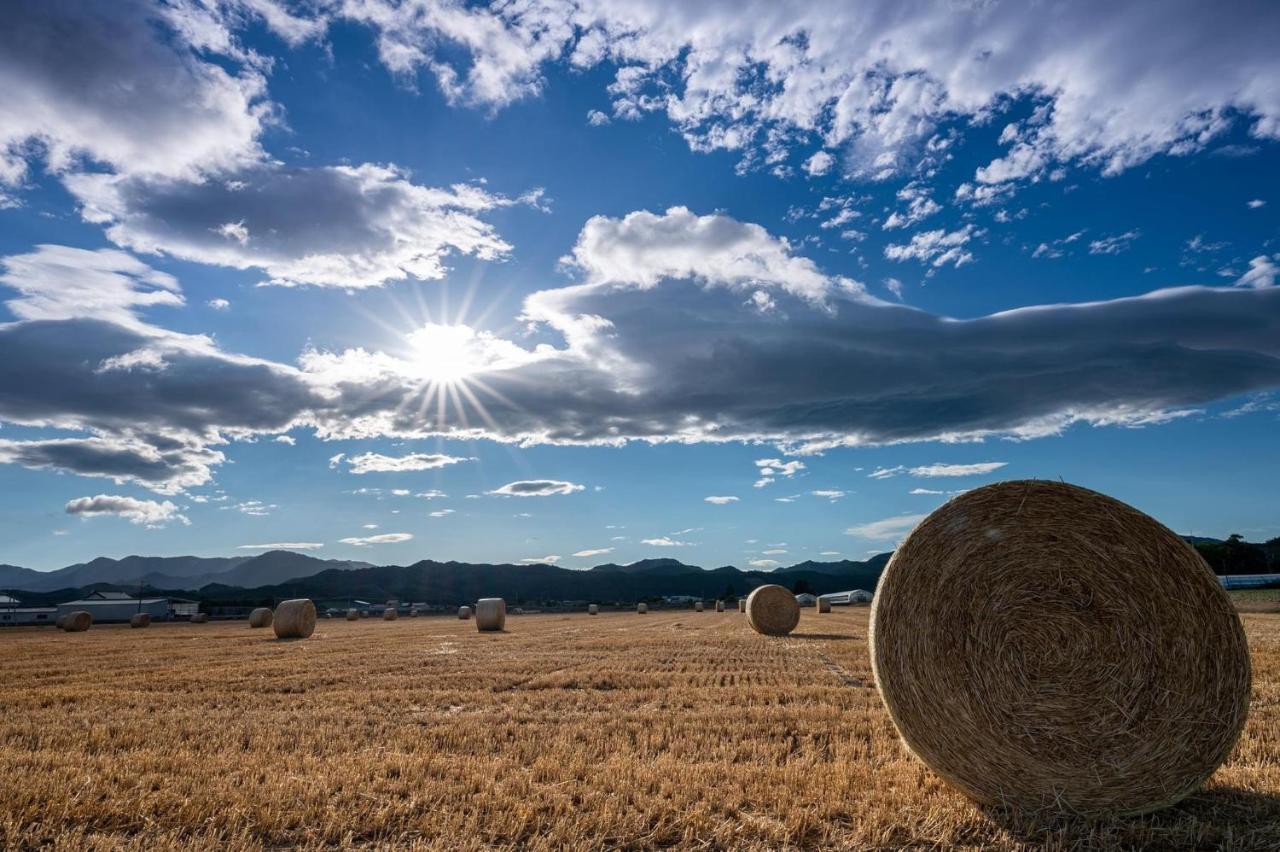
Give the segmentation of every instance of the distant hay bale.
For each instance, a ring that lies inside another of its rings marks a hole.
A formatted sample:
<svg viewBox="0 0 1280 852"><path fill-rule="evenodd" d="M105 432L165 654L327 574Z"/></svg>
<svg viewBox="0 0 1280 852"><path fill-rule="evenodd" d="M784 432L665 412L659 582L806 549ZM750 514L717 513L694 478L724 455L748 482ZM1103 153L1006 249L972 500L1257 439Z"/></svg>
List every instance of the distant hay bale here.
<svg viewBox="0 0 1280 852"><path fill-rule="evenodd" d="M775 636L786 635L793 631L800 619L800 607L793 593L780 585L763 585L752 591L746 600L745 609L749 625L760 634Z"/></svg>
<svg viewBox="0 0 1280 852"><path fill-rule="evenodd" d="M369 612L366 610L359 610L359 619L367 619L369 616Z"/></svg>
<svg viewBox="0 0 1280 852"><path fill-rule="evenodd" d="M470 606L463 605L459 607L458 614L459 619L465 620L471 618L472 614L472 610Z"/></svg>
<svg viewBox="0 0 1280 852"><path fill-rule="evenodd" d="M648 608L647 603L642 602L637 605L637 610L636 610L638 614L645 614L648 612Z"/></svg>
<svg viewBox="0 0 1280 852"><path fill-rule="evenodd" d="M209 613L197 613L191 616L190 621L191 623L200 624L209 623Z"/></svg>
<svg viewBox="0 0 1280 852"><path fill-rule="evenodd" d="M409 617L415 618L418 617L419 613L418 609L414 608L411 608L408 613Z"/></svg>
<svg viewBox="0 0 1280 852"><path fill-rule="evenodd" d="M291 599L278 604L274 615L273 626L277 638L286 639L305 639L313 634L316 622L316 607L310 599Z"/></svg>
<svg viewBox="0 0 1280 852"><path fill-rule="evenodd" d="M738 605L738 610L741 614L746 612L746 598L740 598L737 603Z"/></svg>
<svg viewBox="0 0 1280 852"><path fill-rule="evenodd" d="M598 615L599 611L599 606L593 603L588 606L588 615Z"/></svg>
<svg viewBox="0 0 1280 852"><path fill-rule="evenodd" d="M501 631L505 628L506 606L504 599L500 598L483 598L477 601L475 613L477 627L479 631Z"/></svg>
<svg viewBox="0 0 1280 852"><path fill-rule="evenodd" d="M360 619L360 612L356 609L352 608L347 610L346 615L346 620L350 621L354 621Z"/></svg>
<svg viewBox="0 0 1280 852"><path fill-rule="evenodd" d="M81 610L72 612L66 615L63 629L68 632L83 632L88 630L92 625L93 618L89 612Z"/></svg>
<svg viewBox="0 0 1280 852"><path fill-rule="evenodd" d="M151 622L151 617L150 613L140 612L132 615L129 622L131 628L135 629L148 628Z"/></svg>
<svg viewBox="0 0 1280 852"><path fill-rule="evenodd" d="M823 598L819 598L818 601L817 608L819 613L831 613L831 604L830 600Z"/></svg>
<svg viewBox="0 0 1280 852"><path fill-rule="evenodd" d="M725 606L723 600L717 600L715 606L715 611L721 613L725 611Z"/></svg>
<svg viewBox="0 0 1280 852"><path fill-rule="evenodd" d="M702 601L696 601L694 607L695 612L704 612L704 605Z"/></svg>
<svg viewBox="0 0 1280 852"><path fill-rule="evenodd" d="M883 700L907 747L945 780L980 803L1098 815L1137 815L1172 805L1199 787L1228 756L1246 720L1251 677L1246 637L1228 595L1195 550L1156 520L1106 495L1058 482L1014 480L969 491L936 509L900 545L884 571L873 601L869 639L874 675Z"/></svg>
<svg viewBox="0 0 1280 852"><path fill-rule="evenodd" d="M57 629L64 630L66 629L67 614L64 614L57 617L55 621L55 625Z"/></svg>
<svg viewBox="0 0 1280 852"><path fill-rule="evenodd" d="M398 619L398 610L394 608L388 608L384 610L383 616L383 620L388 621L393 621Z"/></svg>
<svg viewBox="0 0 1280 852"><path fill-rule="evenodd" d="M271 609L266 607L259 607L251 611L248 622L250 628L264 628L270 626L273 620L273 613Z"/></svg>

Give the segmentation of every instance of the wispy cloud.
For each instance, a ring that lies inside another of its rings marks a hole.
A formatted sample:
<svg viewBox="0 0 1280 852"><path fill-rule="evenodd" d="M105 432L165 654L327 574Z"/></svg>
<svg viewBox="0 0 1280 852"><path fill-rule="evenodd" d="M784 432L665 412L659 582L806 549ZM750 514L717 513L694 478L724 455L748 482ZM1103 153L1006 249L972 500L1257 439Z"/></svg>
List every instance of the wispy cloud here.
<svg viewBox="0 0 1280 852"><path fill-rule="evenodd" d="M412 540L415 537L409 533L387 533L364 537L352 537L340 539L339 543L361 547L379 544L400 543Z"/></svg>
<svg viewBox="0 0 1280 852"><path fill-rule="evenodd" d="M873 540L886 540L897 539L909 532L927 516L926 514L910 514L887 518L859 525L852 526L845 530L845 534Z"/></svg>
<svg viewBox="0 0 1280 852"><path fill-rule="evenodd" d="M566 481L554 480L522 480L508 483L487 493L494 495L524 497L539 497L557 495L565 495L584 490L583 485Z"/></svg>

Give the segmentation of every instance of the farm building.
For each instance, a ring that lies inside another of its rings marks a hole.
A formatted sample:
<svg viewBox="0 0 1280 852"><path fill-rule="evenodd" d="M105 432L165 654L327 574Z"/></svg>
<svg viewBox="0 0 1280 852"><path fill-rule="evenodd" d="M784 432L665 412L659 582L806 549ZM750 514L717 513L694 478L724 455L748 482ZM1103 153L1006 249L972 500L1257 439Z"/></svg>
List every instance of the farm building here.
<svg viewBox="0 0 1280 852"><path fill-rule="evenodd" d="M857 589L848 591L823 594L821 598L828 601L833 605L843 606L853 604L866 604L872 601L872 593L861 589Z"/></svg>
<svg viewBox="0 0 1280 852"><path fill-rule="evenodd" d="M817 596L809 593L802 593L795 595L796 601L801 607L814 607L817 603Z"/></svg>
<svg viewBox="0 0 1280 852"><path fill-rule="evenodd" d="M56 607L25 607L10 605L5 605L0 610L0 626L26 625L37 624L53 624L56 620L58 612Z"/></svg>
<svg viewBox="0 0 1280 852"><path fill-rule="evenodd" d="M82 599L59 604L56 611L58 616L81 610L88 612L93 616L93 623L128 622L132 616L140 612L149 614L154 622L169 618L170 608L169 600L165 598L151 598L137 599L110 592L104 593L96 592Z"/></svg>

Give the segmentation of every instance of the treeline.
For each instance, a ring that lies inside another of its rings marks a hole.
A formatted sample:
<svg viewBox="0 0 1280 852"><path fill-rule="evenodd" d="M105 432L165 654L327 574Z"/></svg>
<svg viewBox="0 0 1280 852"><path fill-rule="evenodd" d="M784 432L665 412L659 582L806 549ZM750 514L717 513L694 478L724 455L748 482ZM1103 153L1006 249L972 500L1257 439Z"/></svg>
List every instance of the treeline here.
<svg viewBox="0 0 1280 852"><path fill-rule="evenodd" d="M1232 534L1225 540L1196 539L1191 543L1217 575L1238 575L1280 573L1280 537L1273 538L1263 543L1246 542L1240 534Z"/></svg>

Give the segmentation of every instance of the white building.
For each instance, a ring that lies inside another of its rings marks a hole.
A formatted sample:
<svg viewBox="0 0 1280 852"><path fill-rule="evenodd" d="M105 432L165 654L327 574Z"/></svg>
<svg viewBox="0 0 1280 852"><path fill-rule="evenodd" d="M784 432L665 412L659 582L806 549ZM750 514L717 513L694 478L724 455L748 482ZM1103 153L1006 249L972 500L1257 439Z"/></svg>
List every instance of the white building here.
<svg viewBox="0 0 1280 852"><path fill-rule="evenodd" d="M816 605L818 597L810 593L800 593L795 595L796 601L800 607L812 607Z"/></svg>
<svg viewBox="0 0 1280 852"><path fill-rule="evenodd" d="M52 624L56 621L58 612L56 607L34 607L6 606L0 609L0 626Z"/></svg>
<svg viewBox="0 0 1280 852"><path fill-rule="evenodd" d="M134 615L141 612L149 614L154 621L165 620L169 617L170 609L169 599L163 598L153 598L135 599L121 593L109 592L96 592L82 599L59 604L56 610L58 616L82 610L88 612L92 615L94 623L127 622Z"/></svg>

